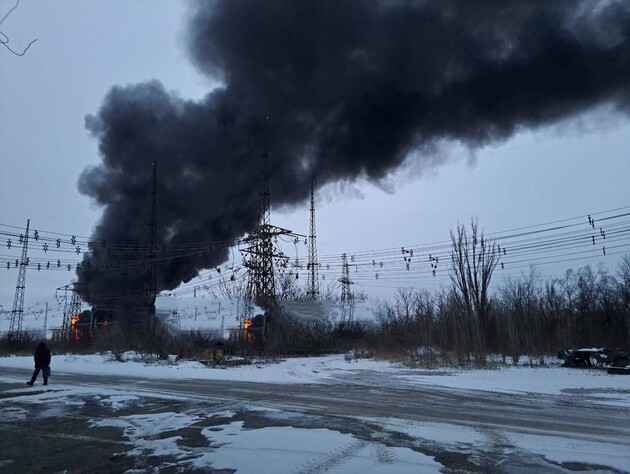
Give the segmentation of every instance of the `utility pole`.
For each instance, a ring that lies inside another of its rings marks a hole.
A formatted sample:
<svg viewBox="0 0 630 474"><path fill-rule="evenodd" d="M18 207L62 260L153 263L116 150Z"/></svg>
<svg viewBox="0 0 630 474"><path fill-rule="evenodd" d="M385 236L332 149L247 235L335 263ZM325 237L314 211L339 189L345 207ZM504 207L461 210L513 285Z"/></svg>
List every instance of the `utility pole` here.
<svg viewBox="0 0 630 474"><path fill-rule="evenodd" d="M147 306L149 306L149 310L154 306L157 293L157 166L156 162L153 162L153 176L152 191L151 195L152 199L151 204L151 219L149 225L149 262L147 274L148 287L147 298Z"/></svg>
<svg viewBox="0 0 630 474"><path fill-rule="evenodd" d="M225 315L223 314L221 314L221 303L219 300L218 305L218 312L221 316L221 329L220 327L221 334L221 338L223 341L224 337L224 327Z"/></svg>
<svg viewBox="0 0 630 474"><path fill-rule="evenodd" d="M309 244L309 252L307 268L308 268L308 285L307 298L311 300L315 300L319 298L319 290L318 267L317 256L316 237L315 214L314 187L314 182L311 182L310 209L310 221Z"/></svg>
<svg viewBox="0 0 630 474"><path fill-rule="evenodd" d="M48 302L46 302L45 309L45 314L43 326L43 337L42 335L43 340L46 340L47 338L47 324L48 306Z"/></svg>
<svg viewBox="0 0 630 474"><path fill-rule="evenodd" d="M128 250L130 247L130 237L127 233L126 243L124 252L123 279L122 297L117 304L115 310L117 314L122 315L126 311L130 311L131 306L130 304L130 300L128 296L128 265L129 259Z"/></svg>
<svg viewBox="0 0 630 474"><path fill-rule="evenodd" d="M90 340L91 342L94 336L94 326L95 322L94 317L94 309L93 307L90 311L89 333Z"/></svg>
<svg viewBox="0 0 630 474"><path fill-rule="evenodd" d="M25 234L22 238L22 250L21 259L19 263L19 269L13 307L12 311L8 336L9 341L17 340L21 339L25 290L26 267L28 266L29 260L27 255L28 251L28 245L30 218L27 222Z"/></svg>
<svg viewBox="0 0 630 474"><path fill-rule="evenodd" d="M151 199L151 203L150 220L148 224L148 245L144 255L145 277L144 276L145 285L141 300L131 304L131 310L132 314L131 323L132 328L137 329L146 329L151 323L157 292L157 167L155 161L152 165L153 169Z"/></svg>

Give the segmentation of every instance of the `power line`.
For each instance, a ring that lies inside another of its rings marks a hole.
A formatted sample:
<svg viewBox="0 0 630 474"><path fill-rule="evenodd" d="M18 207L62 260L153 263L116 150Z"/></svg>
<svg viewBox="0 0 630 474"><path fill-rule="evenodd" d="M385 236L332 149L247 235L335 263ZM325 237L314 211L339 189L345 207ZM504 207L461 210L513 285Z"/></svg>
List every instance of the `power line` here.
<svg viewBox="0 0 630 474"><path fill-rule="evenodd" d="M486 234L486 241L496 243L502 265L496 269L498 274L506 274L526 268L533 264L541 268L555 268L562 263L599 260L612 261L627 250L630 243L630 211L630 205L604 211ZM364 251L353 254L347 252L349 273L356 284L372 288L385 288L395 284L401 285L432 286L448 284L451 244L450 240L412 246ZM232 260L218 267L202 271L193 279L184 285L179 281L160 281L160 287L178 287L174 291L181 295L196 294L199 290L209 293L225 288L236 288L243 283L245 276L240 272L247 267L235 261L232 253ZM318 258L319 283L335 282L342 268L338 255L323 255ZM172 251L165 247L157 261L165 264L193 258L204 253L197 250L204 247L182 245ZM282 274L296 275L302 271L308 272L308 259L298 257L300 247L295 239L281 238L285 245L294 244L296 253L296 261L290 264L286 262L275 269ZM110 258L117 258L108 268L93 269L102 272L122 271L143 264L141 256L133 257L125 263L110 249ZM9 261L11 269L19 268L9 252L17 249L17 245L0 253L0 265ZM39 248L38 255L31 256L27 266L32 268L47 261L48 255ZM58 270L67 270L62 265L79 265L76 260L60 259L51 266ZM109 294L101 295L103 301L123 301L119 291L113 291ZM32 231L28 237L35 237Z"/></svg>

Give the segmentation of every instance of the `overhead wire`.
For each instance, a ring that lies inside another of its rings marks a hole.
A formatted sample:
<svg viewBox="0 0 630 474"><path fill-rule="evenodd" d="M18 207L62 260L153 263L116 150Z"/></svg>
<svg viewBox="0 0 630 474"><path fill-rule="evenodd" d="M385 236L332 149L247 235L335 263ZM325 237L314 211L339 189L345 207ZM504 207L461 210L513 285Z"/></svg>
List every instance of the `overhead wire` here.
<svg viewBox="0 0 630 474"><path fill-rule="evenodd" d="M533 264L540 268L604 257L609 260L625 253L630 245L630 211L630 205L608 210L490 233L483 235L485 245L501 249L497 256L502 265L496 270L513 272L528 268ZM450 280L448 274L452 245L451 240L349 253L350 277L356 285L367 288L415 285L425 287L440 287L448 284ZM136 245L101 243L101 247L92 243L92 252L109 251L109 258L117 257L116 261L107 267L95 268L94 272L117 272L151 263L159 265L175 264L180 261L194 259L215 250L235 249L234 241L182 243L172 248L165 246L149 255L128 256L134 251L150 248L146 245ZM246 274L244 264L236 262L232 251L232 261L201 272L185 284L180 281L160 282L161 287L176 288L170 292L182 296L210 294L234 285L245 286ZM341 273L341 255L320 255L318 262L321 281L335 283ZM306 260L298 255L301 241L282 237L279 243L295 246L296 259L278 268L279 274L295 275L299 279L299 273L307 270ZM50 259L39 247L37 255L30 257L29 266L48 265L58 270L67 270L69 265L74 268L81 263L76 259ZM87 253L76 252L76 248L60 248L78 244L77 236L72 235L66 242L62 240L59 250L67 255L72 252L85 261ZM18 241L10 247L16 252L20 249L19 232L5 231L12 226L0 223L0 236L10 236ZM103 301L120 302L126 296L114 290L110 295L102 294ZM15 269L16 258L8 253L6 248L0 255L0 266L4 259ZM62 235L38 230L36 242L57 242L45 234ZM26 308L31 309L44 302L34 302ZM599 255L604 246L605 255ZM219 276L212 280L215 272Z"/></svg>

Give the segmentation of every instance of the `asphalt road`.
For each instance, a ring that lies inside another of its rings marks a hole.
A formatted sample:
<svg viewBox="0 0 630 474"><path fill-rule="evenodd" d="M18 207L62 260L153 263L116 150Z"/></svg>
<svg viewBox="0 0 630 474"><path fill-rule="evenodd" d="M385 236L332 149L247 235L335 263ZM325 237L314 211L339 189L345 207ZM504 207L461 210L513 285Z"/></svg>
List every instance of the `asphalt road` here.
<svg viewBox="0 0 630 474"><path fill-rule="evenodd" d="M620 472L610 468L573 463L560 464L514 447L504 433L554 436L579 441L594 441L616 446L621 453L630 451L630 408L597 405L589 391L559 396L532 394L506 394L407 385L387 375L365 372L326 384L290 385L194 380L167 381L101 376L55 373L48 388L53 391L56 383L127 391L146 395L146 399L116 412L90 400L78 400L76 406L25 403L6 390L23 387L16 384L0 384L0 400L10 398L11 404L1 403L0 436L0 472L123 472L128 469L149 472L163 460L123 456L130 448L119 430L112 428L90 428L87 420L135 413L184 412L211 413L230 407L247 427L288 426L307 428L327 428L351 434L367 441L376 439L389 446L407 447L432 456L446 467L445 472L568 472L577 471ZM366 417L391 418L422 422L447 423L456 427L472 427L486 435L487 442L480 445L457 448L388 431L371 421L365 421ZM201 436L194 430L209 425L203 423L182 433L189 446L201 446ZM275 409L284 416L268 417L252 408L259 406ZM2 369L3 374L28 378L22 370ZM22 396L40 392L44 387L36 385ZM169 395L170 399L154 398L154 394Z"/></svg>

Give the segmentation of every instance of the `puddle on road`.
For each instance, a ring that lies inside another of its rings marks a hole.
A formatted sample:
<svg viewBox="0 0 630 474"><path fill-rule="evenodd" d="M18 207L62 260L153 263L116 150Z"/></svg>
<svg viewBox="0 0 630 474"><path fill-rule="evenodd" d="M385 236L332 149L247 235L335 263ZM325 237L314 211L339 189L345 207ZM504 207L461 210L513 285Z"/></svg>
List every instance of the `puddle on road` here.
<svg viewBox="0 0 630 474"><path fill-rule="evenodd" d="M432 423L420 424L406 420L388 423L379 418L364 419L288 409L277 402L266 405L237 401L165 399L121 391L90 391L69 396L66 390L3 392L0 406L0 435L10 435L18 425L21 439L33 438L48 444L59 453L66 453L79 439L86 452L97 452L93 458L86 456L82 467L106 473L111 462L121 471L138 467L135 457L141 456L143 469L207 468L238 468L260 472L259 465L245 465L245 459L257 459L273 451L275 457L290 459L296 470L338 472L351 468L393 473L450 470L461 472L484 472L509 466L512 471L566 472L580 463L556 464L501 439L491 444L483 433L470 427ZM14 442L10 447L17 471L33 458L34 447L24 442ZM60 471L71 468L60 454L53 454L51 465ZM120 420L134 420L135 431L126 431ZM327 446L329 442L337 443L335 448L307 449L311 445ZM270 447L262 441L279 438L284 442ZM42 432L41 418L47 418L46 431ZM276 472L287 472L285 463ZM229 460L235 456L239 458L234 464ZM60 403L60 396L71 403ZM164 422L169 417L177 423Z"/></svg>

